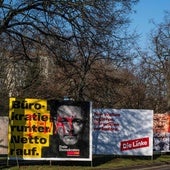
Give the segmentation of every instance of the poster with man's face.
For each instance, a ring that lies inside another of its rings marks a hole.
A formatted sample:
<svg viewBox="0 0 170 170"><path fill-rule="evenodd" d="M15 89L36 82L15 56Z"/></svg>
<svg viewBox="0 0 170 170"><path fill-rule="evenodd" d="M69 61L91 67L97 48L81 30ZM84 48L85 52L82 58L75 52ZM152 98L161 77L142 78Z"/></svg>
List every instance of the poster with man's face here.
<svg viewBox="0 0 170 170"><path fill-rule="evenodd" d="M50 158L54 158L62 160L64 159L64 160L68 159L69 160L73 159L78 160L91 160L91 155L92 151L91 146L91 131L90 133L91 125L91 104L92 103L88 102L62 101L52 100L47 102L49 103L48 104L51 116L51 120L53 123L53 135L50 136L50 146L48 147L43 148L42 153L42 157Z"/></svg>

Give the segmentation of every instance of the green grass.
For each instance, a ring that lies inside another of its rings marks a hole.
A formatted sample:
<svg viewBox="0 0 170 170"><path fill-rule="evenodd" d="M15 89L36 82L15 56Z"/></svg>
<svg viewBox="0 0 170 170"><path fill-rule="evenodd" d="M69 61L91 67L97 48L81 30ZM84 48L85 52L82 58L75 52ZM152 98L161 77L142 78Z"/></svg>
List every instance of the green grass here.
<svg viewBox="0 0 170 170"><path fill-rule="evenodd" d="M43 162L34 162L34 164L26 162L24 163L19 162L19 164L17 167L17 162L12 162L12 165L10 162L9 166L4 165L0 164L0 169L5 170L54 170L58 169L63 170L93 170L109 168L115 169L119 167L125 167L139 165L149 165L155 163L159 163L170 162L170 155L166 154L162 155L155 155L153 159L150 158L152 157L136 157L130 156L124 157L104 156L93 157L93 166L91 166L91 162L73 162L75 161L69 162L53 162L52 161L51 166L49 161ZM2 161L2 160L0 161L1 163Z"/></svg>

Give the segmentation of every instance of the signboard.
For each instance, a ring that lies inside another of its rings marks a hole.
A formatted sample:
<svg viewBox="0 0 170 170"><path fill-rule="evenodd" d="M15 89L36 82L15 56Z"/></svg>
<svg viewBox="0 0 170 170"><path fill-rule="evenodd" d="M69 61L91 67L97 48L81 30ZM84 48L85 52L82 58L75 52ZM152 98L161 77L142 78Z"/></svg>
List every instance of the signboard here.
<svg viewBox="0 0 170 170"><path fill-rule="evenodd" d="M144 110L122 109L93 109L93 154L116 155L137 155L152 156L153 152L153 110Z"/></svg>
<svg viewBox="0 0 170 170"><path fill-rule="evenodd" d="M0 118L0 155L7 155L8 151L8 117L4 116L3 116L1 117Z"/></svg>
<svg viewBox="0 0 170 170"><path fill-rule="evenodd" d="M49 146L49 135L51 135L53 131L53 127L51 122L50 119L50 113L47 109L47 102L46 100L38 99L24 99L10 98L9 115L9 148L8 152L9 156L9 158L14 158L16 157L20 159L38 159L42 157L42 148L46 146Z"/></svg>
<svg viewBox="0 0 170 170"><path fill-rule="evenodd" d="M55 159L55 158L61 160L92 160L92 148L91 119L91 103L89 102L82 102L66 101L62 101L52 100L47 102L50 109L51 117L52 120L54 125L53 135L50 136L50 143L51 147L49 147L43 148L43 157L49 157Z"/></svg>
<svg viewBox="0 0 170 170"><path fill-rule="evenodd" d="M156 113L158 114L154 114L154 125L153 130L154 136L153 141L154 139L154 143L153 147L154 151L169 152L170 152L170 114L166 113L162 114L160 113Z"/></svg>
<svg viewBox="0 0 170 170"><path fill-rule="evenodd" d="M10 98L10 106L9 116L10 120L9 125L9 147L8 154L10 159L16 158L20 159L29 160L29 159L34 160L92 160L91 127L91 104L88 102L58 101L56 100L50 101L39 99L24 99Z"/></svg>

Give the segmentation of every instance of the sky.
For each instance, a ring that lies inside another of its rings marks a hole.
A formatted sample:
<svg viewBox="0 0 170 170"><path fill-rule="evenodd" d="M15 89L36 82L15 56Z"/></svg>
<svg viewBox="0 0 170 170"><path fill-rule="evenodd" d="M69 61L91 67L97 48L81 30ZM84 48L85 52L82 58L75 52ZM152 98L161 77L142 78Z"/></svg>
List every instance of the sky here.
<svg viewBox="0 0 170 170"><path fill-rule="evenodd" d="M147 48L147 43L149 40L149 38L148 38L151 31L154 27L154 26L150 21L152 20L157 24L161 23L163 20L165 13L164 11L170 11L170 0L139 0L138 4L134 6L134 10L137 11L129 17L132 19L130 29L132 30L136 30L137 33L140 34L140 38L139 41L141 48Z"/></svg>

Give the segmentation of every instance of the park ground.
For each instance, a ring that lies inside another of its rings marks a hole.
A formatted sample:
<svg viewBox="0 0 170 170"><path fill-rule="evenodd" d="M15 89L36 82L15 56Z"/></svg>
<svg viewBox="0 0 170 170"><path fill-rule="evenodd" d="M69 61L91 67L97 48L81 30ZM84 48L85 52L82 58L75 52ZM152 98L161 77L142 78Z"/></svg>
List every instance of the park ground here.
<svg viewBox="0 0 170 170"><path fill-rule="evenodd" d="M2 158L0 160L0 170L57 170L55 169L64 170L113 170L124 169L129 170L133 168L131 167L137 167L146 166L146 167L154 165L170 164L170 156L169 152L164 154L159 154L155 155L152 157L147 157L125 156L127 157L119 156L94 156L92 162L84 162L66 161L62 162L56 161L58 162L51 161L53 162L45 161L27 161L23 162L19 161L12 161L12 162Z"/></svg>

